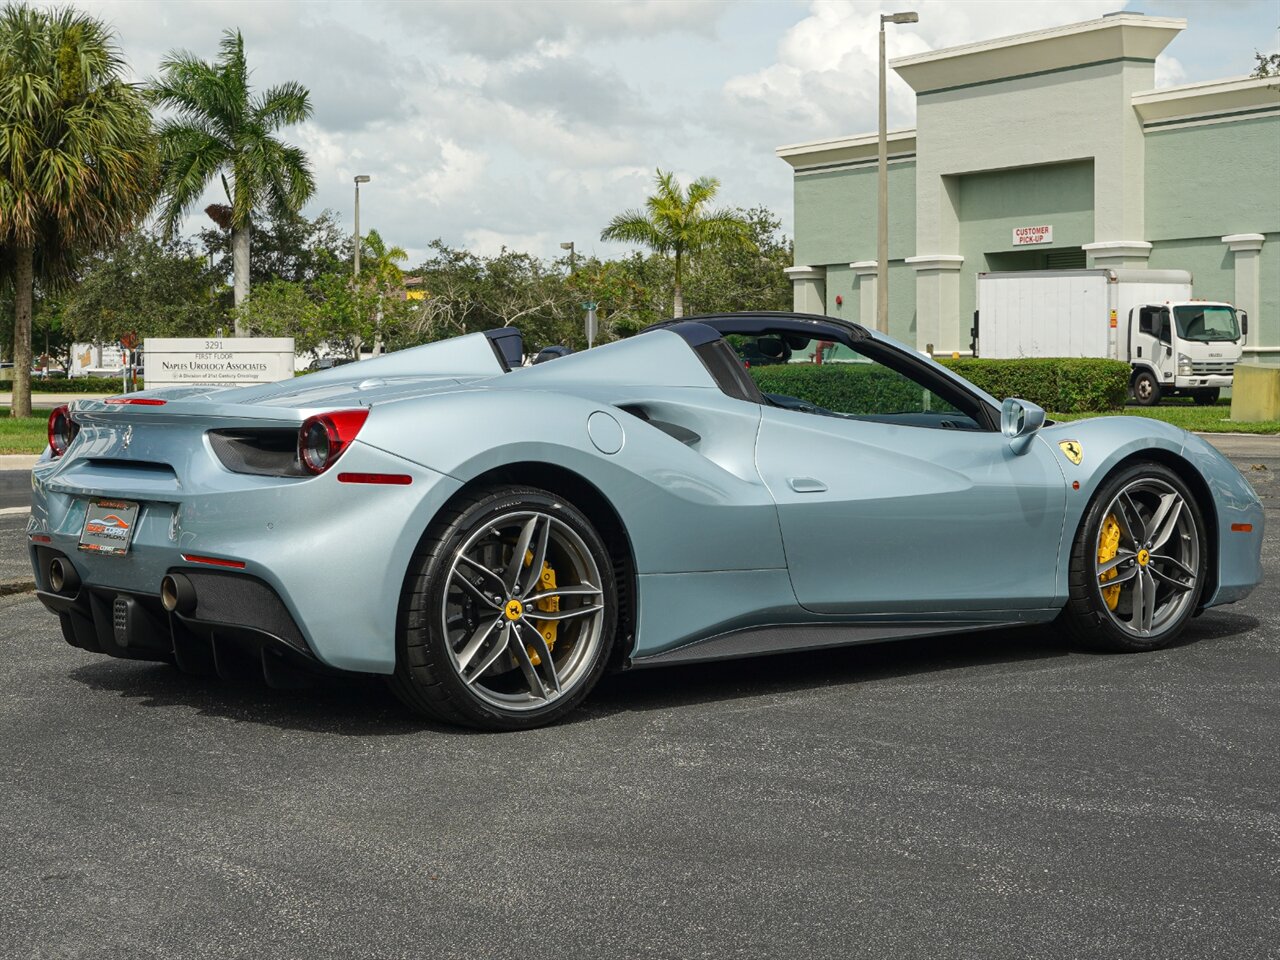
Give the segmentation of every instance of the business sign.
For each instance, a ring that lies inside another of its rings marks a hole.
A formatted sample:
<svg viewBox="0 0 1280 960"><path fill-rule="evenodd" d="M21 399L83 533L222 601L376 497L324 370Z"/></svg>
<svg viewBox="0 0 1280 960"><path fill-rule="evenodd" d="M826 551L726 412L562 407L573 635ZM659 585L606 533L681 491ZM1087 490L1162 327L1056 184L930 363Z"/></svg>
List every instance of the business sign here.
<svg viewBox="0 0 1280 960"><path fill-rule="evenodd" d="M240 386L290 379L294 376L294 338L145 338L144 345L145 387L150 388L187 385Z"/></svg>
<svg viewBox="0 0 1280 960"><path fill-rule="evenodd" d="M1051 225L1041 225L1012 228L1012 243L1016 246L1053 243L1053 229Z"/></svg>
<svg viewBox="0 0 1280 960"><path fill-rule="evenodd" d="M127 361L123 350L118 344L88 343L73 343L71 350L72 364L68 374L72 377L99 374L120 375Z"/></svg>

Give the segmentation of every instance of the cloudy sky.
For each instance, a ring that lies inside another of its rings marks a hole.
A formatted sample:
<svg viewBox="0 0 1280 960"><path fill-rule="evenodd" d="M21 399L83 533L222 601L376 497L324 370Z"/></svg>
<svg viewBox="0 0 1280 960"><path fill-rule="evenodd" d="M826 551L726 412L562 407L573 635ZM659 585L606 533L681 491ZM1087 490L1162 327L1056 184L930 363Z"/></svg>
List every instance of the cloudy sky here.
<svg viewBox="0 0 1280 960"><path fill-rule="evenodd" d="M1280 34L1280 7L1275 0L914 0L856 0L697 2L690 0L509 0L445 2L250 0L99 0L79 3L116 26L121 46L138 80L153 74L166 51L182 47L211 60L223 29L241 29L257 87L292 78L310 88L315 116L284 136L308 150L318 188L307 214L333 209L350 225L353 174L371 175L361 194L362 228L374 227L420 262L433 238L492 254L504 246L553 257L560 241L574 240L580 252L618 253L598 236L612 214L642 202L656 166L687 179L706 174L721 178L723 202L736 206L768 205L791 227L790 168L773 154L778 145L875 130L876 50L879 13L918 9L920 24L889 28L890 58L1095 17L1127 6L1151 15L1184 17L1190 22L1156 66L1160 86L1248 74L1256 48L1275 52ZM890 128L914 123L911 91L890 72Z"/></svg>

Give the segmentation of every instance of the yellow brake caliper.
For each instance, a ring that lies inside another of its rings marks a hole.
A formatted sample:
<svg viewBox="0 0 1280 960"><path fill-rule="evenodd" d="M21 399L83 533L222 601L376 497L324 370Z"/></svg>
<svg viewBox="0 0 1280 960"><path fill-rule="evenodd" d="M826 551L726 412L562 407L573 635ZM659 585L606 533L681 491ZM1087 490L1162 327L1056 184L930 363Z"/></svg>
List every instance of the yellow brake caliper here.
<svg viewBox="0 0 1280 960"><path fill-rule="evenodd" d="M1100 565L1114 558L1118 552L1121 529L1114 515L1110 513L1103 522L1099 537L1097 558ZM1116 610L1121 590L1120 585L1102 588L1102 596L1109 609ZM1119 574L1118 569L1113 569L1099 576L1100 583L1104 583L1116 578Z"/></svg>
<svg viewBox="0 0 1280 960"><path fill-rule="evenodd" d="M535 619L534 625L545 641L548 651L553 651L557 639L558 621ZM540 589L544 591L554 590L557 586L555 570L549 563L544 561L539 584ZM560 608L560 597L554 596L534 600L538 610L548 613L558 612ZM540 665L541 661L539 653L530 645L526 650L533 665ZM532 551L527 551L524 563L525 567L532 566L533 558Z"/></svg>

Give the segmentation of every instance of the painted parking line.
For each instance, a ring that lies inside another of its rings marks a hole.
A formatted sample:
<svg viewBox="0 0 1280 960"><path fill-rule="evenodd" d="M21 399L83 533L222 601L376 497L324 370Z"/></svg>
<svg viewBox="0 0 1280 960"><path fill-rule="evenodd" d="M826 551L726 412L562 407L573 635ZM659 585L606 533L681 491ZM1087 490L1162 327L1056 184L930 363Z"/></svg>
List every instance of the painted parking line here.
<svg viewBox="0 0 1280 960"><path fill-rule="evenodd" d="M0 516L6 516L24 514L30 514L30 506L21 506L19 507L0 508Z"/></svg>

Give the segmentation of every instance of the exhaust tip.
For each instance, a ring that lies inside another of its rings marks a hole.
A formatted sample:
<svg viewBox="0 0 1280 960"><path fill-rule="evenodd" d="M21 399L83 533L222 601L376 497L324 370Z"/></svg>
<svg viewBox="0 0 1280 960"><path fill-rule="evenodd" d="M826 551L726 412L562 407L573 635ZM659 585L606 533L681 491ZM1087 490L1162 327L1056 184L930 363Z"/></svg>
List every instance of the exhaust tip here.
<svg viewBox="0 0 1280 960"><path fill-rule="evenodd" d="M196 608L196 597L194 588L189 579L181 574L168 574L161 580L160 597L162 606L168 613L190 614Z"/></svg>
<svg viewBox="0 0 1280 960"><path fill-rule="evenodd" d="M80 581L74 567L66 559L59 557L55 557L49 562L48 573L49 585L56 594L70 594L78 589Z"/></svg>

